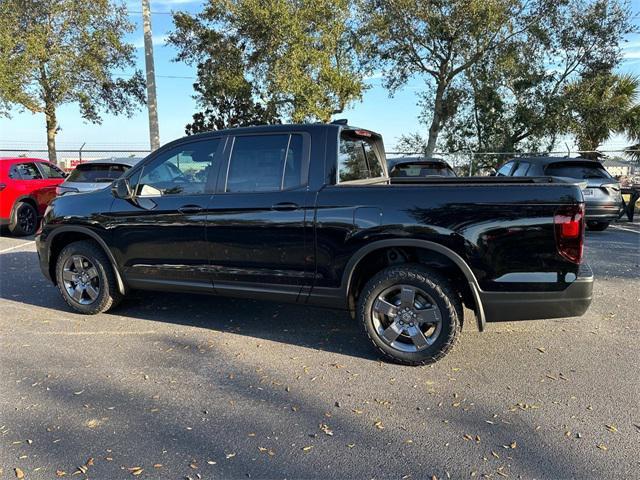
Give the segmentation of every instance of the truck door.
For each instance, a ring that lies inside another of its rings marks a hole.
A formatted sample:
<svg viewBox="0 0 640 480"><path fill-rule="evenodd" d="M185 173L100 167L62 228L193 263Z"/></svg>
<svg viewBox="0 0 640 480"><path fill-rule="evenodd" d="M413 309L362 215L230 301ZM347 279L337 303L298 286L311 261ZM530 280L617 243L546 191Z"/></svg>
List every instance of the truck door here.
<svg viewBox="0 0 640 480"><path fill-rule="evenodd" d="M304 132L273 132L262 134L240 134L229 137L226 143L225 156L226 161L218 177L218 184L207 210L207 240L209 245L210 269L215 290L219 293L241 296L245 294L273 298L280 293L290 299L297 298L302 287L312 284L313 276L312 238L313 216L313 195L308 192L307 184L310 147L310 135Z"/></svg>

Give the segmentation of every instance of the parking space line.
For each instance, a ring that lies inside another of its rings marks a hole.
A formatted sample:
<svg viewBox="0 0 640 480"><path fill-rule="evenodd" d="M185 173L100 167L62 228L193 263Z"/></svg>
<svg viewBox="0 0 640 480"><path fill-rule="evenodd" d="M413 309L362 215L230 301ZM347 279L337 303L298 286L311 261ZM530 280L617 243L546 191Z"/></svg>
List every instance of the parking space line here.
<svg viewBox="0 0 640 480"><path fill-rule="evenodd" d="M45 332L41 331L37 332L29 332L29 335L50 335L73 336L80 336L103 335L145 335L156 334L159 332L152 330L146 331L95 331L73 332L61 332L57 331Z"/></svg>
<svg viewBox="0 0 640 480"><path fill-rule="evenodd" d="M627 228L614 225L611 225L610 228L626 231L634 233L640 234L640 231L634 230Z"/></svg>
<svg viewBox="0 0 640 480"><path fill-rule="evenodd" d="M29 241L18 245L1 250L0 249L0 254L3 253L8 252L21 247L29 245L34 243L34 241Z"/></svg>

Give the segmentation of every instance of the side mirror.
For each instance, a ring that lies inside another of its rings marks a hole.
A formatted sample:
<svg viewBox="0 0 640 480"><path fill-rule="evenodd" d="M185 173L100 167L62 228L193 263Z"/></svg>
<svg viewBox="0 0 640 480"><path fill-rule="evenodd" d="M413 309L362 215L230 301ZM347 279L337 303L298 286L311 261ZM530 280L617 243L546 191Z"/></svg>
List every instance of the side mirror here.
<svg viewBox="0 0 640 480"><path fill-rule="evenodd" d="M120 178L114 181L111 188L113 196L120 199L128 200L132 198L133 194L131 187L127 178Z"/></svg>

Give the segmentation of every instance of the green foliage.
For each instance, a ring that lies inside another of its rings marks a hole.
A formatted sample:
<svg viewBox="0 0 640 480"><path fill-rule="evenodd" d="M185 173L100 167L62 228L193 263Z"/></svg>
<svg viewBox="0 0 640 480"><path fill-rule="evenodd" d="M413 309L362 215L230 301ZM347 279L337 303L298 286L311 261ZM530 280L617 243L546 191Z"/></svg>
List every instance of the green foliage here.
<svg viewBox="0 0 640 480"><path fill-rule="evenodd" d="M551 149L562 127L566 102L563 96L564 87L584 71L609 68L620 62L620 42L632 30L629 5L626 0L454 0L444 2L433 0L392 0L384 2L364 0L363 26L370 47L367 52L385 71L386 84L392 93L413 77L426 80L420 103L425 109L420 121L428 126L428 132L423 139L427 156L433 154L442 130L445 138L438 143L442 149L453 151L507 151ZM488 167L499 161L499 157L482 156Z"/></svg>
<svg viewBox="0 0 640 480"><path fill-rule="evenodd" d="M332 114L340 112L353 101L360 99L365 88L362 78L362 68L356 54L356 41L351 31L351 0L211 0L203 12L196 16L180 13L174 16L176 27L169 40L180 52L176 60L198 65L198 82L196 86L196 99L205 111L195 115L194 120L199 123L198 117L206 117L212 121L206 127L231 126L250 123L271 123L285 116L295 122L314 120L328 121ZM226 99L220 103L215 97Z"/></svg>
<svg viewBox="0 0 640 480"><path fill-rule="evenodd" d="M568 114L567 131L575 135L578 146L581 150L590 152L594 151L608 139L612 133L620 133L625 134L632 140L640 140L640 79L632 75L618 75L608 72L596 72L584 76L566 88L565 93L568 103Z"/></svg>
<svg viewBox="0 0 640 480"><path fill-rule="evenodd" d="M430 125L425 153L429 156L433 153L441 129L456 115L464 95L460 78L467 70L483 61L490 54L523 31L529 29L544 16L550 5L542 0L534 4L514 0L454 0L445 2L436 0L393 0L382 2L375 0L363 0L363 20L362 33L367 39L369 57L378 62L385 72L386 85L392 93L414 77L423 78L427 84L422 101L427 115L423 120Z"/></svg>
<svg viewBox="0 0 640 480"><path fill-rule="evenodd" d="M82 117L92 122L100 122L100 111L131 114L139 103L144 103L144 82L139 70L129 79L113 78L111 71L132 68L135 64L134 47L122 41L122 35L133 30L133 25L128 21L125 8L108 0L94 0L87 2L76 0L1 0L0 6L0 106L23 108L35 113L45 113L50 159L55 160L55 134L59 127L56 121L56 107L66 103L75 103L79 105Z"/></svg>

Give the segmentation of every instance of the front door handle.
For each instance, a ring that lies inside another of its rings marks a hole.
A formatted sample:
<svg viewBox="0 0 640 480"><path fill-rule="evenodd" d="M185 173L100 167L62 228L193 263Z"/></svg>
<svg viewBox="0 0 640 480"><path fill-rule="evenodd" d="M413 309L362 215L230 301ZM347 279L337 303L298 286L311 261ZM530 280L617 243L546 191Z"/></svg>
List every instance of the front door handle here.
<svg viewBox="0 0 640 480"><path fill-rule="evenodd" d="M179 212L185 214L191 214L198 213L203 211L203 207L196 205L185 205L177 209Z"/></svg>
<svg viewBox="0 0 640 480"><path fill-rule="evenodd" d="M272 210L281 211L289 211L296 210L300 208L298 204L291 202L281 202L276 204L271 207Z"/></svg>

